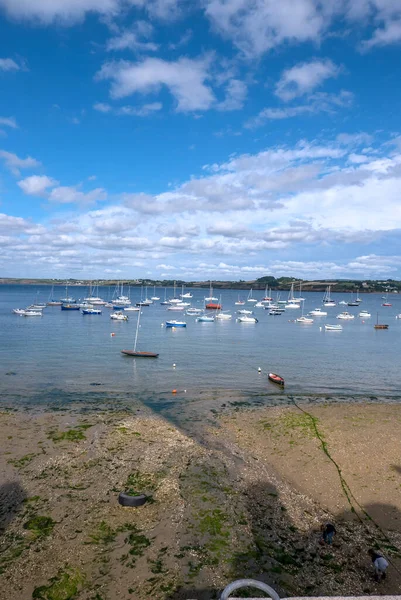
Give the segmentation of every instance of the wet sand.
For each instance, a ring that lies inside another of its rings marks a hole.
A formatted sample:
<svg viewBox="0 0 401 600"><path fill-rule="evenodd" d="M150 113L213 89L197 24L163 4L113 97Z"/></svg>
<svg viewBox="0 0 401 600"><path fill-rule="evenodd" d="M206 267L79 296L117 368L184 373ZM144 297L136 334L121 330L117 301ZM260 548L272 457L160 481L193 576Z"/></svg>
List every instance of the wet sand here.
<svg viewBox="0 0 401 600"><path fill-rule="evenodd" d="M203 404L193 399L192 405L158 415L135 400L129 406L86 408L71 405L67 410L6 409L0 412L0 436L3 452L0 459L0 599L8 600L44 599L49 600L177 599L212 599L230 580L250 576L270 583L283 596L385 594L401 593L401 464L400 439L401 405L394 403L309 403L304 397L297 406L264 407L236 400ZM379 546L391 562L387 580L379 585L373 581L366 549ZM117 501L119 491L129 489L150 495L150 501L140 508L122 508ZM332 547L319 545L319 524L329 520L336 523L338 533Z"/></svg>

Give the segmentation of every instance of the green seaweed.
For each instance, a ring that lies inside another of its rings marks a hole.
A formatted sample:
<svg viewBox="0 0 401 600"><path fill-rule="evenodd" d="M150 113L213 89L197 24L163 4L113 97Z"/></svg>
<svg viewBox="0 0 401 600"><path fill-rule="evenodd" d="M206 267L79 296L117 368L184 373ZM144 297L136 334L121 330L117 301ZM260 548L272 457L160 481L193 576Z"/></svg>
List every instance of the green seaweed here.
<svg viewBox="0 0 401 600"><path fill-rule="evenodd" d="M73 600L77 595L85 579L84 575L77 569L72 569L67 566L64 570L60 570L57 575L49 580L49 584L38 587L34 589L32 596L33 600Z"/></svg>
<svg viewBox="0 0 401 600"><path fill-rule="evenodd" d="M32 532L35 538L41 537L45 537L51 534L56 523L55 523L51 517L43 516L35 516L24 523L24 528Z"/></svg>

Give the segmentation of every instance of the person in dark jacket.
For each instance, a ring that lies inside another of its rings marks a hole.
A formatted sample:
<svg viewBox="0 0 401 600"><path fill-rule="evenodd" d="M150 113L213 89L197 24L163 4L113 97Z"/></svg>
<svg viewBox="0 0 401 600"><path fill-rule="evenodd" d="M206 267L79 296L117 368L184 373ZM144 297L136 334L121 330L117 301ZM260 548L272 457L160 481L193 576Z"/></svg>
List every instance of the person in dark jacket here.
<svg viewBox="0 0 401 600"><path fill-rule="evenodd" d="M322 543L326 543L330 545L332 544L335 533L336 535L336 530L335 526L331 523L327 523L323 525L322 526Z"/></svg>

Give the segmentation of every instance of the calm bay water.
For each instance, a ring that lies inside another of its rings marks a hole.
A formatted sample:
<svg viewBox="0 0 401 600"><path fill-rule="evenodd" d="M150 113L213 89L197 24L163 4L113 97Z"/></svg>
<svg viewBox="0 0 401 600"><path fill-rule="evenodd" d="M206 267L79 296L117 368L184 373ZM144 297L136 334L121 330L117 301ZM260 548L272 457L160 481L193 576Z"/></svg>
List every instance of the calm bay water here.
<svg viewBox="0 0 401 600"><path fill-rule="evenodd" d="M271 370L282 375L286 382L286 394L366 394L370 396L396 396L401 394L400 358L401 320L395 318L401 311L401 296L391 295L392 307L383 307L380 294L362 295L361 308L341 306L326 309L329 317L316 317L312 326L291 322L300 314L301 310L287 310L282 316L269 316L268 311L250 306L239 307L234 304L238 297L238 290L221 291L223 308L233 313L233 320L198 324L195 317L167 311L158 301L152 306L142 308L138 350L159 352L159 359L134 359L121 355L120 349L133 347L137 317L137 313L129 313L129 322L116 322L109 319L110 309L103 308L102 316L84 315L77 311L61 311L60 307L47 307L42 318L24 318L11 313L13 308L26 306L35 301L48 301L49 286L0 286L0 398L12 400L13 396L31 397L53 389L63 390L70 393L92 391L96 389L90 384L101 384L98 390L129 393L141 396L161 397L176 389L181 396L185 390L189 397L198 391L229 390L273 394L282 393L266 379ZM237 323L235 318L238 308L252 309L259 320L257 324ZM322 293L305 293L305 313L322 304ZM167 329L161 325L168 319L182 319L187 321L186 329ZM193 290L192 306L201 307L208 290ZM334 317L345 309L356 315L355 321L339 321ZM343 332L324 332L324 322L343 324ZM68 292L77 298L88 295L84 287L71 287ZM389 331L374 331L377 310L380 322L389 324ZM114 289L100 288L98 294L106 300L112 297ZM372 317L363 321L357 316L361 309L370 310ZM140 300L141 289L133 288L130 295L133 302ZM331 294L337 302L351 299L344 294ZM55 287L55 298L64 297L65 289ZM253 297L261 299L265 293L256 291ZM164 298L164 290L157 288L157 295ZM169 298L174 290L168 290Z"/></svg>

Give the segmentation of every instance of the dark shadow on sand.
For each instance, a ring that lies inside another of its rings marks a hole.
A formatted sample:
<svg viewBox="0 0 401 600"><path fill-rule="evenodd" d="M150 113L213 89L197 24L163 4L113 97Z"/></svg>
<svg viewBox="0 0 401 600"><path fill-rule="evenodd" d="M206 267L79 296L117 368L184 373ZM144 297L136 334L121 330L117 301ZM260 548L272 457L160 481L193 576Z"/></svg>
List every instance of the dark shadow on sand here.
<svg viewBox="0 0 401 600"><path fill-rule="evenodd" d="M0 535L5 532L8 526L12 521L26 497L26 493L18 481L13 481L11 482L6 482L0 486Z"/></svg>

